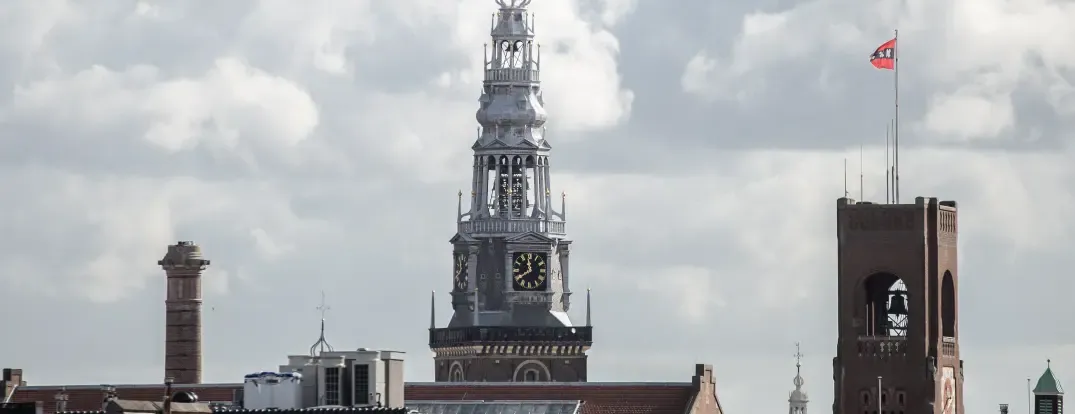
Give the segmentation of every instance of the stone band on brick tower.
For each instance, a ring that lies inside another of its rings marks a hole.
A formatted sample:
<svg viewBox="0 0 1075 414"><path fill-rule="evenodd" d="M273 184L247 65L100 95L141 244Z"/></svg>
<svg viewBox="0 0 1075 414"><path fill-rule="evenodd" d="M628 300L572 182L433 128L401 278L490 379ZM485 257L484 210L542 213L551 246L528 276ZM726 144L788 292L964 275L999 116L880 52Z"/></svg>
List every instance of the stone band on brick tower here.
<svg viewBox="0 0 1075 414"><path fill-rule="evenodd" d="M165 374L165 378L170 378L177 384L201 384L201 342L202 338L201 327L201 273L211 262L202 257L201 248L191 241L180 241L173 245L169 246L166 255L157 263L166 271L167 283L166 313Z"/></svg>

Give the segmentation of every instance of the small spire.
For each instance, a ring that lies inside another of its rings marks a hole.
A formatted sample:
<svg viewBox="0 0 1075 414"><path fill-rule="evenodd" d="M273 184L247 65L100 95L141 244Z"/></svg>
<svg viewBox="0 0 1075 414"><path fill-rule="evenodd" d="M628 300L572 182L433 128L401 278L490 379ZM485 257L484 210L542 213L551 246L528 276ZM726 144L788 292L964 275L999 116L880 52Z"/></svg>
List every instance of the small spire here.
<svg viewBox="0 0 1075 414"><path fill-rule="evenodd" d="M479 291L477 287L474 290L474 302L472 314L473 326L480 326L479 311L480 307L479 306Z"/></svg>
<svg viewBox="0 0 1075 414"><path fill-rule="evenodd" d="M561 198L562 198L560 215L563 220L566 220L566 191L561 193Z"/></svg>
<svg viewBox="0 0 1075 414"><path fill-rule="evenodd" d="M431 294L431 304L430 325L430 329L436 329L436 320L435 315L436 317L435 296L436 294L434 289Z"/></svg>
<svg viewBox="0 0 1075 414"><path fill-rule="evenodd" d="M796 342L796 353L794 356L796 359L796 375L793 381L796 390L801 390L804 383L804 380L801 375L801 359L803 358L803 354L801 352L801 346L799 342Z"/></svg>
<svg viewBox="0 0 1075 414"><path fill-rule="evenodd" d="M334 349L327 341L325 335L325 315L327 311L332 309L326 305L324 290L321 293L321 303L316 309L320 311L321 315L320 335L318 340L310 347L310 356L315 357L326 351L332 352Z"/></svg>
<svg viewBox="0 0 1075 414"><path fill-rule="evenodd" d="M588 327L592 326L591 321L591 289L587 286L586 309L586 326Z"/></svg>

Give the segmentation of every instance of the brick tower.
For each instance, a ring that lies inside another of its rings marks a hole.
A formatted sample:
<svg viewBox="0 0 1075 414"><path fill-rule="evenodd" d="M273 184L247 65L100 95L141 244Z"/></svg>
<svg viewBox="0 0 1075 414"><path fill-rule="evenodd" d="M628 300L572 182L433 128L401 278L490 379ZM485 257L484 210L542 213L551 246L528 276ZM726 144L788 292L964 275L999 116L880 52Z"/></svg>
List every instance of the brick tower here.
<svg viewBox="0 0 1075 414"><path fill-rule="evenodd" d="M157 263L165 270L167 279L165 365L165 378L170 378L177 384L197 384L201 382L201 310L202 302L201 273L211 262L202 258L201 248L191 241L180 241L173 245L169 246L166 255Z"/></svg>
<svg viewBox="0 0 1075 414"><path fill-rule="evenodd" d="M955 202L919 197L911 204L876 204L844 198L838 199L838 342L834 368L835 392L833 414L900 413L963 414L963 363L960 358L958 329L957 210Z"/></svg>

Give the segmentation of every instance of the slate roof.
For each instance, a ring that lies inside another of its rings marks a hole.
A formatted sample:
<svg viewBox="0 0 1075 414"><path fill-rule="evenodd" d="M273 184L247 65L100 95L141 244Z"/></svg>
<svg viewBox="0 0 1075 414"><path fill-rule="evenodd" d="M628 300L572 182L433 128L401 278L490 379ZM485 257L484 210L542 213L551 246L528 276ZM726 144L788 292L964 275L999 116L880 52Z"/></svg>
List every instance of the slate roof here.
<svg viewBox="0 0 1075 414"><path fill-rule="evenodd" d="M608 383L588 382L584 383L406 383L404 393L408 405L417 405L424 402L445 401L502 401L573 400L582 401L580 414L685 414L694 396L693 383Z"/></svg>
<svg viewBox="0 0 1075 414"><path fill-rule="evenodd" d="M256 410L238 409L224 409L214 410L213 413L228 414L331 414L355 414L359 413L366 414L407 414L412 411L407 408L364 407L341 406L337 407L317 407L301 409L260 409Z"/></svg>

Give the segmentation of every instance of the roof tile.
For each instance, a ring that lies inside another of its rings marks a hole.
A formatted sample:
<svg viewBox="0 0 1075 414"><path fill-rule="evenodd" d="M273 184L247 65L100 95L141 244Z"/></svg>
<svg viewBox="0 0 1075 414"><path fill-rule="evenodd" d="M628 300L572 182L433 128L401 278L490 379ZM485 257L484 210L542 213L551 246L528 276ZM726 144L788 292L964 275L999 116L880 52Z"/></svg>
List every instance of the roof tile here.
<svg viewBox="0 0 1075 414"><path fill-rule="evenodd" d="M406 401L522 401L545 400L578 400L583 402L581 414L684 414L694 395L694 386L690 383L499 383L407 383L404 389ZM101 409L105 395L103 389L92 387L68 387L64 390L68 394L67 411L95 411ZM56 414L55 396L61 391L62 386L34 386L18 388L11 402L29 402L42 401L44 414ZM242 383L230 384L213 384L206 386L175 386L174 390L194 391L201 401L224 402L234 401L235 392L242 389ZM162 401L165 391L164 386L144 385L129 386L117 385L115 391L118 398L129 400Z"/></svg>

